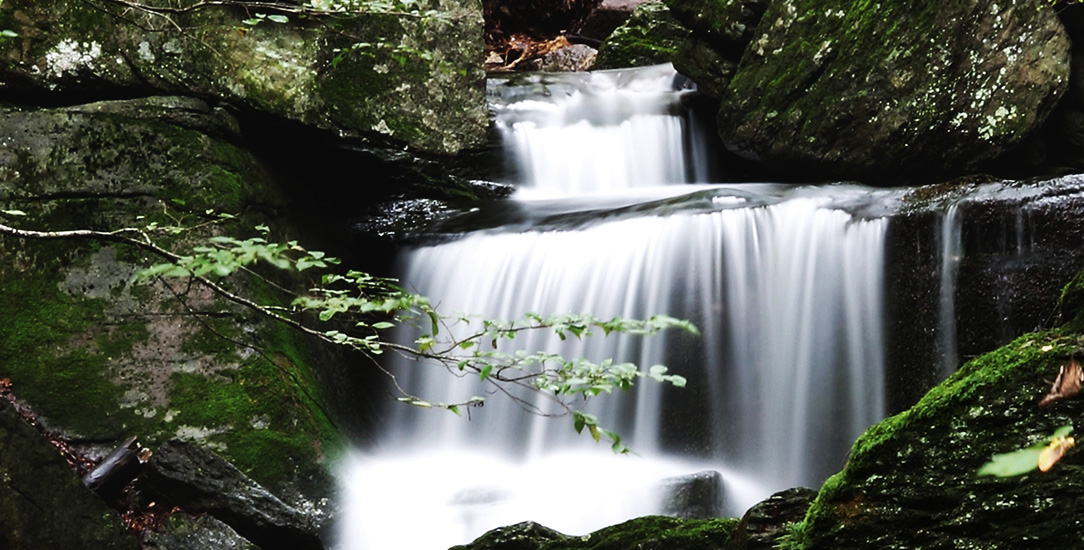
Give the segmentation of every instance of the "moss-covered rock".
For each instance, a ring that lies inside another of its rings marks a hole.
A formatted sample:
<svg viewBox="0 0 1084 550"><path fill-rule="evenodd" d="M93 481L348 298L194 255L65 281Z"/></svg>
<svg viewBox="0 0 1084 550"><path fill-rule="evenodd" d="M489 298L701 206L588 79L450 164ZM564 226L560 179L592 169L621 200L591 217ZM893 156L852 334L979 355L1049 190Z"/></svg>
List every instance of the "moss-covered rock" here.
<svg viewBox="0 0 1084 550"><path fill-rule="evenodd" d="M10 377L17 393L41 415L49 428L93 449L110 449L130 435L151 447L173 437L198 441L220 452L253 478L275 491L291 486L291 496L327 494L328 478L324 464L342 443L322 400L308 342L290 330L234 305L205 289L175 281L140 286L132 282L134 272L162 260L129 245L88 240L32 240L0 235L0 378ZM233 119L196 100L157 98L37 111L0 111L5 145L0 156L0 222L24 229L44 230L146 228L153 226L200 226L181 233L149 232L161 245L182 247L220 232L244 238L256 224L276 224L286 204L257 159L248 151L207 133L229 134ZM234 288L257 298L276 291L256 280ZM216 217L218 212L237 215L229 220Z"/></svg>
<svg viewBox="0 0 1084 550"><path fill-rule="evenodd" d="M451 550L623 550L634 548L641 550L721 550L730 538L738 520L728 519L687 520L658 516L647 516L602 529L585 536L569 536L530 522L499 529L487 533L468 545L456 546Z"/></svg>
<svg viewBox="0 0 1084 550"><path fill-rule="evenodd" d="M1013 477L978 477L977 472L994 454L1005 453L1046 440L1059 426L1076 423L1084 411L1084 399L1068 399L1041 409L1038 404L1069 357L1084 350L1084 338L1078 330L1063 328L1024 336L997 350L970 361L948 380L932 390L912 408L872 427L856 442L846 468L825 483L801 526L792 533L791 547L811 549L866 548L1074 548L1084 545L1084 535L1076 511L1084 501L1084 479L1081 475L1080 455L1072 451L1052 470Z"/></svg>
<svg viewBox="0 0 1084 550"><path fill-rule="evenodd" d="M442 0L413 14L363 5L363 13L294 15L287 23L276 23L266 16L256 25L242 22L256 15L241 8L187 0L182 3L148 0L139 8L48 0L8 0L0 4L0 28L18 32L17 38L0 40L0 74L9 93L38 94L45 89L61 97L111 96L158 93L220 98L240 107L379 142L405 143L425 152L452 153L484 143L487 124L481 56L483 46L481 6L477 0Z"/></svg>
<svg viewBox="0 0 1084 550"><path fill-rule="evenodd" d="M652 65L671 62L674 54L690 33L671 16L664 2L647 2L637 7L626 22L615 30L601 45L594 65L594 69L611 69Z"/></svg>
<svg viewBox="0 0 1084 550"><path fill-rule="evenodd" d="M87 489L52 445L21 418L7 401L0 397L0 517L0 546L6 550L37 550L43 548L92 548L106 550L134 550L140 547L137 540L122 523L120 516Z"/></svg>
<svg viewBox="0 0 1084 550"><path fill-rule="evenodd" d="M917 180L954 174L995 156L1018 144L1042 123L1067 87L1069 70L1069 38L1048 1L1038 0L955 2L928 0L917 2L870 2L863 0L784 0L770 3L722 99L718 122L720 134L729 149L792 173L884 181Z"/></svg>

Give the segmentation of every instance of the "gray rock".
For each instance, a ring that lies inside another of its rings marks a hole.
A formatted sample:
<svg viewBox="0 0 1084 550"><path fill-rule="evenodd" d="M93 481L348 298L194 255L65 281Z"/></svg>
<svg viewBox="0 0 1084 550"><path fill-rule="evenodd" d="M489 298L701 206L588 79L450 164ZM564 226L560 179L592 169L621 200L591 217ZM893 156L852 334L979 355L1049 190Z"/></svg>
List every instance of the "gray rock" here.
<svg viewBox="0 0 1084 550"><path fill-rule="evenodd" d="M7 550L38 550L46 548L89 548L107 550L136 550L139 543L123 524L118 514L88 490L56 450L37 431L22 420L8 401L0 397L0 548Z"/></svg>
<svg viewBox="0 0 1084 550"><path fill-rule="evenodd" d="M784 0L771 3L722 98L718 122L720 134L729 149L770 167L806 177L831 177L894 181L941 177L970 169L1018 144L1045 120L1069 83L1069 39L1055 12L1045 0L950 2L927 0L915 3L882 2L858 5L840 0Z"/></svg>
<svg viewBox="0 0 1084 550"><path fill-rule="evenodd" d="M753 33L771 1L767 0L664 0L675 18L694 33L711 43L718 49L732 52L739 56L742 49L753 38Z"/></svg>
<svg viewBox="0 0 1084 550"><path fill-rule="evenodd" d="M285 549L321 550L323 545L311 520L270 493L219 456L197 445L179 440L171 440L157 449L146 466L140 482L140 489L168 504L178 506L190 514L207 513L222 521L239 534L265 550L280 548Z"/></svg>
<svg viewBox="0 0 1084 550"><path fill-rule="evenodd" d="M143 550L259 550L256 546L239 535L227 525L209 515L194 517L179 513L171 516L160 530L151 531L143 540Z"/></svg>
<svg viewBox="0 0 1084 550"><path fill-rule="evenodd" d="M575 33L584 38L601 41L607 39L613 32L627 21L637 8L647 3L658 3L660 0L603 0L597 5L591 11L575 29Z"/></svg>
<svg viewBox="0 0 1084 550"><path fill-rule="evenodd" d="M656 1L641 4L622 25L612 32L599 48L599 53L595 65L595 69L611 69L652 65L672 62L674 55L684 40L689 36L689 32L674 19L665 4Z"/></svg>
<svg viewBox="0 0 1084 550"><path fill-rule="evenodd" d="M778 492L753 506L745 513L726 546L724 550L771 550L776 548L781 538L788 533L788 526L803 520L818 491L807 488L793 488Z"/></svg>
<svg viewBox="0 0 1084 550"><path fill-rule="evenodd" d="M586 71L592 68L597 54L595 48L582 44L573 44L573 45L551 52L541 58L525 64L524 69L547 72L569 72Z"/></svg>
<svg viewBox="0 0 1084 550"><path fill-rule="evenodd" d="M0 41L0 89L31 95L48 91L62 96L167 94L220 98L238 107L377 142L405 143L423 151L447 154L483 144L488 124L480 59L483 47L482 9L479 0L442 0L433 17L386 13L292 16L286 24L266 19L254 26L241 22L254 14L208 3L183 2L159 13L152 9L107 9L103 5L52 0L10 0L0 4L0 28L17 32L19 37Z"/></svg>
<svg viewBox="0 0 1084 550"><path fill-rule="evenodd" d="M717 471L705 471L664 480L663 484L664 514L689 519L702 519L718 517L722 516L722 507L724 500L724 485L722 475Z"/></svg>

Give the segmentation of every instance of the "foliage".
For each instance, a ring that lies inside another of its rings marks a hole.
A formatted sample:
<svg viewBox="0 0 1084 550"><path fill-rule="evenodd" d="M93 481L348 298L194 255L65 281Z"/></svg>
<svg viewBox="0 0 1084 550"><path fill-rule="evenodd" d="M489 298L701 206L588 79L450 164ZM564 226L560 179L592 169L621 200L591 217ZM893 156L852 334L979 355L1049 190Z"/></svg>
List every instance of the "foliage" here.
<svg viewBox="0 0 1084 550"><path fill-rule="evenodd" d="M696 329L690 322L659 314L645 320L615 318L606 320L587 314L542 315L532 312L517 320L493 320L470 315L445 316L437 312L427 298L401 289L391 280L352 270L343 273L325 272L315 287L282 303L257 303L230 292L216 282L242 272L265 278L251 269L258 265L291 272L326 271L340 261L321 252L307 250L294 241L281 243L269 242L270 228L258 225L257 236L243 240L221 235L193 247L188 254L171 256L169 260L137 272L135 280L142 283L160 277L189 278L205 283L236 301L328 342L360 351L371 358L390 350L446 367L453 375L472 374L532 412L545 415L554 414L518 397L518 387L547 397L556 407L559 415L571 415L576 432L586 430L596 442L605 437L616 452L627 452L619 435L602 427L597 417L580 410L589 399L618 390L627 391L642 378L683 388L685 379L656 364L645 371L633 364L605 360L597 363L582 357L567 358L553 352L509 349L519 333L549 331L561 340L606 336L616 333L645 337L672 328L696 334ZM442 408L460 415L463 408L483 405L484 397L476 396L460 403L432 403L397 386L402 402L425 408ZM384 336L390 329L403 325L415 327L422 333L408 346Z"/></svg>
<svg viewBox="0 0 1084 550"><path fill-rule="evenodd" d="M1067 444L1072 447L1072 438L1067 437L1073 430L1072 425L1066 425L1059 428L1049 437L1030 446L1012 452L994 455L991 460L982 466L978 472L979 476L1011 477L1028 473L1040 468L1041 456L1048 449L1056 449Z"/></svg>

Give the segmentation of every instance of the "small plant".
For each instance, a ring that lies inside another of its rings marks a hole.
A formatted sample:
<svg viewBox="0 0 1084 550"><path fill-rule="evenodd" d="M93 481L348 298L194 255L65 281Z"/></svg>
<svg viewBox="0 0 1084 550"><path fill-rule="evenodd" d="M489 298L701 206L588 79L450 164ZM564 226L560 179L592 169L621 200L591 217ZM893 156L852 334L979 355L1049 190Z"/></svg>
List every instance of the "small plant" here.
<svg viewBox="0 0 1084 550"><path fill-rule="evenodd" d="M1065 453L1075 445L1075 439L1069 436L1073 429L1072 425L1067 425L1059 428L1049 437L1040 442L1013 452L994 455L991 460L982 466L978 472L979 476L1011 477L1029 473L1037 469L1043 472L1049 471L1061 458Z"/></svg>

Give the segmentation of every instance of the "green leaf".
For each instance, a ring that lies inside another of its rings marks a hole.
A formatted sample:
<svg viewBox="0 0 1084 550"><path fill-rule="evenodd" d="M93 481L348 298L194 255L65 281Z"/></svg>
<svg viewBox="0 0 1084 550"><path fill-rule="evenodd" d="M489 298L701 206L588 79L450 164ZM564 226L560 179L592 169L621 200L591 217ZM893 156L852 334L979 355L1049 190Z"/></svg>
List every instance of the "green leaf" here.
<svg viewBox="0 0 1084 550"><path fill-rule="evenodd" d="M1056 430L1050 440L1066 437L1073 432L1073 425L1066 425L1061 427Z"/></svg>
<svg viewBox="0 0 1084 550"><path fill-rule="evenodd" d="M492 364L487 364L483 366L479 373L481 381L485 381L490 375L494 367Z"/></svg>
<svg viewBox="0 0 1084 550"><path fill-rule="evenodd" d="M1 212L4 214L14 216L25 216L28 215L24 212L20 210L2 210Z"/></svg>
<svg viewBox="0 0 1084 550"><path fill-rule="evenodd" d="M7 29L0 31L0 37L5 38L12 38L17 37L20 35L19 34L11 30Z"/></svg>
<svg viewBox="0 0 1084 550"><path fill-rule="evenodd" d="M289 19L288 16L275 14L276 15L270 15L266 18L271 21L276 23L283 24L288 23Z"/></svg>
<svg viewBox="0 0 1084 550"><path fill-rule="evenodd" d="M384 321L378 322L371 325L373 329L382 330L393 328L396 324L389 322Z"/></svg>
<svg viewBox="0 0 1084 550"><path fill-rule="evenodd" d="M1045 442L1039 445L1007 453L994 455L991 460L981 467L978 472L979 476L1011 477L1028 473L1037 469L1039 456L1045 446Z"/></svg>

